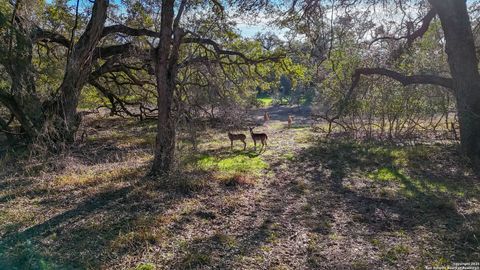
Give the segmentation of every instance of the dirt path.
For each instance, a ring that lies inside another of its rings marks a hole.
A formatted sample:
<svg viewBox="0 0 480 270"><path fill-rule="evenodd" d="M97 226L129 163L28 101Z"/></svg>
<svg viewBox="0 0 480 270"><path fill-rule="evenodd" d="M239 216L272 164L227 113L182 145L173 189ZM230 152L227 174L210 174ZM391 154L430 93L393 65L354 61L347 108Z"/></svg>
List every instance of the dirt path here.
<svg viewBox="0 0 480 270"><path fill-rule="evenodd" d="M291 115L296 123L300 125L307 125L313 123L310 117L311 111L311 107L307 106L281 106L277 105L275 106L271 106L266 108L258 109L252 111L252 115L257 123L263 123L264 119L263 117L265 112L269 114L271 122L274 122L286 124L289 115Z"/></svg>

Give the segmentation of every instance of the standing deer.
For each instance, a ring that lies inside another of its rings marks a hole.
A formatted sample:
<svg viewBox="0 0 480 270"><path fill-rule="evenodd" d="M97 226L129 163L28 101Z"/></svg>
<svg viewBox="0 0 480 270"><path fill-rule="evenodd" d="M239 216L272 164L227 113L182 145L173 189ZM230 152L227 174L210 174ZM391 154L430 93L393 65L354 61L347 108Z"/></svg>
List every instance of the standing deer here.
<svg viewBox="0 0 480 270"><path fill-rule="evenodd" d="M257 140L261 141L262 145L262 149L267 145L267 141L268 137L267 134L263 133L254 133L253 130L254 129L253 127L249 127L250 133L252 138L254 142L254 151L256 151L256 148Z"/></svg>
<svg viewBox="0 0 480 270"><path fill-rule="evenodd" d="M291 126L291 125L293 121L293 118L290 114L288 117L288 127L290 130Z"/></svg>
<svg viewBox="0 0 480 270"><path fill-rule="evenodd" d="M233 151L233 142L236 140L242 141L244 145L244 150L246 150L246 144L245 139L246 141L246 135L242 134L233 134L229 132L228 131L228 136L231 142L231 148Z"/></svg>
<svg viewBox="0 0 480 270"><path fill-rule="evenodd" d="M267 111L265 111L264 114L264 120L265 122L270 120L270 117Z"/></svg>

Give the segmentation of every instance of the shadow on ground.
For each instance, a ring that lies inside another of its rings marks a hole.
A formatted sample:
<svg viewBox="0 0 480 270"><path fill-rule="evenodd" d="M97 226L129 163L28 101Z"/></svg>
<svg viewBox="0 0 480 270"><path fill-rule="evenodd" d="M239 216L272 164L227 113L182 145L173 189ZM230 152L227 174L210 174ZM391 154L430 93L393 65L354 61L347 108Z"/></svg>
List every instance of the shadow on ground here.
<svg viewBox="0 0 480 270"><path fill-rule="evenodd" d="M311 208L319 207L323 208L321 216L333 218L328 221L328 227L335 233L326 238L317 250L318 255L313 266L326 266L321 264L322 260L343 262L342 266L350 268L393 267L407 268L413 266L449 265L447 262L476 261L480 258L480 243L478 237L480 233L480 216L478 210L478 202L480 191L478 178L474 176L454 146L435 145L422 145L410 147L403 147L379 144L361 144L349 141L335 140L322 140L300 153L292 167L299 167L301 171L306 172L307 188L311 191L307 198ZM357 258L346 250L356 250ZM337 245L341 248L330 248Z"/></svg>
<svg viewBox="0 0 480 270"><path fill-rule="evenodd" d="M319 269L403 269L421 266L446 265L450 262L478 261L480 257L478 237L480 233L479 199L480 189L478 178L472 175L454 146L438 145L396 146L380 144L309 138L309 143L296 144L295 138L308 130L291 130L272 133L273 146L263 153L230 149L219 142L211 142L189 162L197 163L205 157L205 169L154 180L143 178L148 167L131 167L110 179L74 186L49 188L36 182L35 178L18 178L0 182L1 190L8 190L0 198L0 219L13 217L20 220L9 229L1 228L0 253L0 269L131 269L147 261L160 269L265 269L278 268ZM221 161L226 169L248 175L256 168L255 182L237 182L235 189L213 177ZM126 145L100 153L94 162L81 161L95 166L110 163L110 153L131 150L138 146ZM82 146L84 150L109 142L103 136ZM21 220L21 215L13 210L36 213ZM238 160L246 163L244 167L234 163Z"/></svg>

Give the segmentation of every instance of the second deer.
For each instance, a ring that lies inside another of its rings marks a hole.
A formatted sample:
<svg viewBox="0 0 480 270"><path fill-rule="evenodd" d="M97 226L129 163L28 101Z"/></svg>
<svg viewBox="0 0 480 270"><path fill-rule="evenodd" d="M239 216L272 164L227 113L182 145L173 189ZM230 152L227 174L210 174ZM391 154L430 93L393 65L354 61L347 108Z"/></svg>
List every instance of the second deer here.
<svg viewBox="0 0 480 270"><path fill-rule="evenodd" d="M249 127L250 133L252 138L254 142L254 148L255 152L256 150L257 141L261 141L262 145L262 149L267 145L267 141L268 137L267 134L263 133L254 133L253 130L254 129L253 127Z"/></svg>

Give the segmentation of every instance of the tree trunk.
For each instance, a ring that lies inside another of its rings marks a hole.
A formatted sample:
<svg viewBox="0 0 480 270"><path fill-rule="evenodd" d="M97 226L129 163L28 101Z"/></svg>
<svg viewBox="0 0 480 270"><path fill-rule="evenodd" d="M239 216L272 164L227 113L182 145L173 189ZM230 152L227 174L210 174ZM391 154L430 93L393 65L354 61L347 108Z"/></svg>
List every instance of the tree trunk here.
<svg viewBox="0 0 480 270"><path fill-rule="evenodd" d="M154 154L154 160L152 165L151 174L156 175L161 175L168 174L172 167L174 161L175 139L175 122L172 113L173 95L175 87L175 73L170 66L173 38L172 36L173 32L174 4L175 0L164 0L162 3L161 17L160 40L154 54L156 83L157 83L157 94L158 116L156 142Z"/></svg>
<svg viewBox="0 0 480 270"><path fill-rule="evenodd" d="M77 110L80 94L83 87L87 82L92 68L92 62L95 48L102 37L104 26L107 16L107 9L109 4L109 0L96 0L93 6L91 18L84 32L75 45L68 59L64 78L60 87L60 91L61 95L58 101L57 112L60 122L56 121L56 126L59 130L64 141L72 142L81 120L77 113Z"/></svg>
<svg viewBox="0 0 480 270"><path fill-rule="evenodd" d="M0 59L11 79L12 84L10 91L0 90L0 103L6 106L20 123L25 136L31 141L42 140L53 142L52 147L59 141L72 142L80 121L76 111L78 104L81 90L86 83L91 71L92 63L96 47L102 36L105 22L107 17L107 10L110 0L96 0L93 5L91 17L87 25L86 29L72 48L71 52L67 56L67 63L64 78L58 92L61 93L56 100L49 100L42 103L36 91L35 84L35 73L32 61L32 52L39 30L29 24L23 25L24 20L20 14L13 14L12 18L17 16L19 20L12 20L12 34L10 42L10 46L7 57ZM62 39L63 45L71 43L67 40Z"/></svg>
<svg viewBox="0 0 480 270"><path fill-rule="evenodd" d="M172 113L173 96L174 88L171 80L162 74L157 75L157 90L158 96L157 100L158 110L157 133L156 137L155 154L154 160L152 168L152 173L156 175L168 174L172 168L174 161L175 137L175 130L176 128ZM160 66L157 72L164 70Z"/></svg>
<svg viewBox="0 0 480 270"><path fill-rule="evenodd" d="M35 69L32 64L33 44L31 32L29 27L24 25L24 20L13 20L24 8L20 6L25 4L17 0L9 31L10 35L8 39L9 46L8 50L0 51L5 56L0 58L0 63L5 69L11 80L11 86L9 90L5 89L0 89L0 103L4 104L21 124L23 131L27 137L34 139L38 137L44 120L41 101L36 92L34 72Z"/></svg>
<svg viewBox="0 0 480 270"><path fill-rule="evenodd" d="M454 83L454 87L457 103L457 108L460 127L461 146L463 151L471 160L476 169L480 169L480 76L478 70L478 61L475 50L475 46L468 13L465 0L429 0L432 5L438 12L444 33L446 42L446 51L451 74Z"/></svg>

